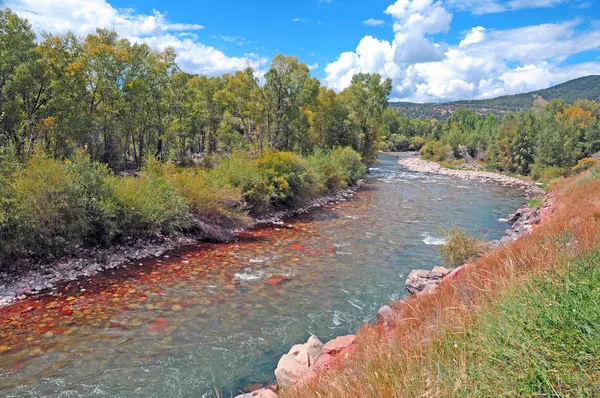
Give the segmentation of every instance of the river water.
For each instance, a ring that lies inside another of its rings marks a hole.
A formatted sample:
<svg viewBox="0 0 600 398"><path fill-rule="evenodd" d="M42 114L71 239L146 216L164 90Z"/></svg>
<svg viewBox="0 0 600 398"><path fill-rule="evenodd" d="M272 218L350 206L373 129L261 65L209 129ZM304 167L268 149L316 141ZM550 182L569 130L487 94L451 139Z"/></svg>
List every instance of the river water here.
<svg viewBox="0 0 600 398"><path fill-rule="evenodd" d="M137 397L141 396L178 397L214 396L216 390L236 393L249 384L273 382L277 360L294 344L306 341L311 332L324 341L335 336L354 332L362 322L373 321L379 307L406 294L403 283L411 269L428 268L441 264L436 249L442 241L439 229L456 224L490 240L500 238L507 226L497 221L524 203L524 189L503 187L499 185L410 172L397 165L395 156L383 155L370 171L366 185L351 201L332 204L286 221L285 225L251 230L242 234L237 242L226 244L201 244L171 253L165 258L150 260L85 280L62 285L53 293L27 299L0 311L0 395L8 397Z"/></svg>

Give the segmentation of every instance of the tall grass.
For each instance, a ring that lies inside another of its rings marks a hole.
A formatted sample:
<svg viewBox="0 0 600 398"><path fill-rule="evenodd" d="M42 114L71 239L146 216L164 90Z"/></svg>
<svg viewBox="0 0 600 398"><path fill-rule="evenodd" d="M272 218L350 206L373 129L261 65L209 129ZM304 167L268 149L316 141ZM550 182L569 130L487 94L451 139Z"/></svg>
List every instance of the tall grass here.
<svg viewBox="0 0 600 398"><path fill-rule="evenodd" d="M403 302L392 303L397 318L394 329L387 329L380 325L365 325L359 330L354 351L348 359L341 358L333 369L298 387L282 393L283 397L348 397L371 396L377 397L538 395L543 396L598 396L599 365L598 360L598 253L600 237L600 182L597 171L592 170L580 176L564 179L554 185L556 199L553 212L532 233L509 245L495 249L442 283L432 294L408 298Z"/></svg>

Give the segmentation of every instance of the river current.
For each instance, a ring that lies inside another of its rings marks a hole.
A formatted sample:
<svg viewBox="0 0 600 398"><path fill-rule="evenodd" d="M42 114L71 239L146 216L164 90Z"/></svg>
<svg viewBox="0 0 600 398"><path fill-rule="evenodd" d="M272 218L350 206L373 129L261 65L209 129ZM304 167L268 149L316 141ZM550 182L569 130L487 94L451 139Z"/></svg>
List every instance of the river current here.
<svg viewBox="0 0 600 398"><path fill-rule="evenodd" d="M397 165L396 155L382 155L368 174L367 182L352 200L333 204L287 220L284 225L253 229L243 233L237 242L226 244L200 244L171 253L160 259L151 259L94 277L59 286L56 291L22 301L0 311L0 395L8 397L137 397L141 396L178 397L214 396L216 390L235 395L249 384L274 382L274 370L278 360L293 344L302 343L313 333L324 342L333 337L354 332L361 323L373 321L379 307L406 294L404 282L410 270L418 268L430 269L441 262L436 249L443 241L440 230L455 224L489 240L501 238L507 225L497 221L524 203L524 190L487 183L410 172Z"/></svg>

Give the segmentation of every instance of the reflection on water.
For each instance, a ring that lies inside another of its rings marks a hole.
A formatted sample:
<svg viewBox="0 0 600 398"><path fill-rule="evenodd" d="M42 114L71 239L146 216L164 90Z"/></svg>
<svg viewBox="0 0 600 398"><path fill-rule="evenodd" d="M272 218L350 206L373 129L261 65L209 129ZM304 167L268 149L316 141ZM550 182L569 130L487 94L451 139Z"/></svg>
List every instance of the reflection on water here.
<svg viewBox="0 0 600 398"><path fill-rule="evenodd" d="M371 169L368 183L352 201L334 204L294 219L281 226L248 231L232 244L201 244L172 253L168 257L97 276L91 284L87 279L60 287L57 294L26 300L0 311L0 390L4 396L62 396L66 397L91 396L211 396L215 389L237 392L247 384L272 382L277 359L292 345L305 340L312 333L324 340L354 331L361 322L373 320L380 305L405 295L404 280L412 268L430 268L439 263L436 246L443 243L439 229L455 223L490 239L500 238L506 226L496 221L523 203L523 190L482 183L408 172L396 165L396 157L382 156L379 163Z"/></svg>

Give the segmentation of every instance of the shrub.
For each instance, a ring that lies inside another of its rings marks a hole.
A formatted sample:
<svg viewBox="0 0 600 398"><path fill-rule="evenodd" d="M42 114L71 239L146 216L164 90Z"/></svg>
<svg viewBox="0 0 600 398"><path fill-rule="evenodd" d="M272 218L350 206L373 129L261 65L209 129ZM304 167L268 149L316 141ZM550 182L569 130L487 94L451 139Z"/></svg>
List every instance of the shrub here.
<svg viewBox="0 0 600 398"><path fill-rule="evenodd" d="M178 194L184 198L195 216L202 221L221 226L236 228L250 223L242 208L241 196L239 190L230 185L216 182L208 170L197 167L193 167L181 169L172 164L161 163L152 157L147 162L144 170L146 174L151 174L156 177L164 179L176 189Z"/></svg>
<svg viewBox="0 0 600 398"><path fill-rule="evenodd" d="M553 166L549 166L545 167L538 164L534 164L531 169L531 173L530 174L534 179L544 181L549 181L556 178L568 176L570 174L570 170L568 168L564 168Z"/></svg>
<svg viewBox="0 0 600 398"><path fill-rule="evenodd" d="M419 151L427 142L425 138L418 136L416 136L409 139L409 150L414 151Z"/></svg>
<svg viewBox="0 0 600 398"><path fill-rule="evenodd" d="M84 237L88 235L90 228L89 220L86 214L85 201L74 174L69 172L60 162L36 154L21 171L16 171L12 185L14 192L15 207L12 215L15 229L12 234L12 238L20 242L15 244L15 249L19 250L18 245L24 251L39 255L61 255L83 243Z"/></svg>
<svg viewBox="0 0 600 398"><path fill-rule="evenodd" d="M360 179L363 177L366 171L366 167L362 161L359 153L349 147L337 148L331 154L334 164L338 166L344 178L346 185L353 185Z"/></svg>
<svg viewBox="0 0 600 398"><path fill-rule="evenodd" d="M221 161L208 175L215 185L221 187L225 187L229 186L238 189L240 194L245 202L245 207L252 213L256 215L267 213L271 208L271 198L273 189L263 172L259 168L256 161L243 152L235 152Z"/></svg>
<svg viewBox="0 0 600 398"><path fill-rule="evenodd" d="M319 179L315 172L310 168L308 162L298 155L290 152L266 152L256 160L258 167L264 174L272 189L271 203L276 206L293 207L299 206L303 204L309 199L319 193Z"/></svg>
<svg viewBox="0 0 600 398"><path fill-rule="evenodd" d="M571 171L575 173L579 173L594 167L600 163L598 158L584 158L580 160L579 160L577 164L577 165L572 167Z"/></svg>
<svg viewBox="0 0 600 398"><path fill-rule="evenodd" d="M396 134L392 134L389 139L390 146L393 151L405 151L409 149L409 145L410 145L408 138L404 135Z"/></svg>
<svg viewBox="0 0 600 398"><path fill-rule="evenodd" d="M321 150L317 150L307 159L312 170L315 171L319 179L320 189L325 189L329 191L334 191L346 187L347 183L340 166L336 164L333 155L327 152Z"/></svg>
<svg viewBox="0 0 600 398"><path fill-rule="evenodd" d="M81 195L81 199L89 227L89 229L84 239L86 243L108 245L116 235L120 232L119 217L119 207L115 198L112 187L108 180L111 174L107 166L98 162L92 162L89 156L79 152L74 158L65 162L67 171L73 175L74 181Z"/></svg>
<svg viewBox="0 0 600 398"><path fill-rule="evenodd" d="M138 178L130 177L114 177L109 180L114 191L115 198L120 208L121 229L128 235L135 235L139 236L148 235L160 232L167 234L176 230L180 230L190 227L192 218L189 207L183 197L179 195L174 187L163 179L151 172L146 173L142 172Z"/></svg>
<svg viewBox="0 0 600 398"><path fill-rule="evenodd" d="M423 159L437 161L442 161L446 159L450 150L450 148L446 145L445 145L438 141L428 141L420 150L420 154Z"/></svg>
<svg viewBox="0 0 600 398"><path fill-rule="evenodd" d="M484 249L483 243L479 242L468 234L467 231L461 228L454 227L449 230L443 232L446 243L439 248L439 252L443 260L445 266L453 268L464 264L480 255Z"/></svg>

